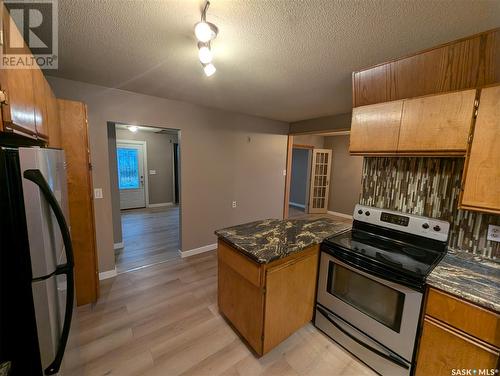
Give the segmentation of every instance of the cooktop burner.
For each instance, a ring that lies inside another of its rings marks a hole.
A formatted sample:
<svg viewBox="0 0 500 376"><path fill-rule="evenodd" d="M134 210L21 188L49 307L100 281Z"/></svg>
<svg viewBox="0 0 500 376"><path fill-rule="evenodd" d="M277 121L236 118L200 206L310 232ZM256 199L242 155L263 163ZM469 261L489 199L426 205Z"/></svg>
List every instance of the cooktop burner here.
<svg viewBox="0 0 500 376"><path fill-rule="evenodd" d="M376 208L357 205L353 216L354 220L352 230L331 237L324 240L321 249L329 253L343 261L372 274L419 289L423 287L426 278L446 253L449 228L449 223L440 220L402 213Z"/></svg>
<svg viewBox="0 0 500 376"><path fill-rule="evenodd" d="M375 263L379 263L405 274L424 279L441 259L445 253L430 249L419 248L418 246L407 244L397 241L381 238L375 235L354 229L353 230L326 239L324 244L336 245L344 249L352 252Z"/></svg>

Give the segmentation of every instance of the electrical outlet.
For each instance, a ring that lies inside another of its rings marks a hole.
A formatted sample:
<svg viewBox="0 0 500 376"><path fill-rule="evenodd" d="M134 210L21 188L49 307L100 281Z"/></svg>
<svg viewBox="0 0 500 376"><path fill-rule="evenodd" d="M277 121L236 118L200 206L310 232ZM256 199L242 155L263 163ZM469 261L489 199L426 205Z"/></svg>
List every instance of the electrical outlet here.
<svg viewBox="0 0 500 376"><path fill-rule="evenodd" d="M237 202L236 201L232 201L232 208L236 208L237 206Z"/></svg>
<svg viewBox="0 0 500 376"><path fill-rule="evenodd" d="M496 242L500 242L500 226L493 225L489 225L488 227L487 240Z"/></svg>
<svg viewBox="0 0 500 376"><path fill-rule="evenodd" d="M94 191L94 198L97 199L102 199L103 197L103 195L102 188L95 188Z"/></svg>

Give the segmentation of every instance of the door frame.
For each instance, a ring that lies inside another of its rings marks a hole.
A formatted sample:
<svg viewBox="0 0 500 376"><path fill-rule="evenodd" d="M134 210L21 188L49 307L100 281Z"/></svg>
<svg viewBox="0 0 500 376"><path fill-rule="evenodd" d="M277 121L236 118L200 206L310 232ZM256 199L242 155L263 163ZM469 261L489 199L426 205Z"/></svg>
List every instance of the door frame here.
<svg viewBox="0 0 500 376"><path fill-rule="evenodd" d="M116 139L116 149L119 143L125 144L142 145L143 149L143 161L144 179L145 201L145 207L148 208L150 207L149 198L149 185L148 180L149 172L147 168L147 159L148 155L147 150L147 142L143 141L123 139ZM119 191L119 186L118 189Z"/></svg>
<svg viewBox="0 0 500 376"><path fill-rule="evenodd" d="M289 201L290 193L291 177L292 155L294 146L293 142L294 136L306 135L310 134L322 136L333 136L350 135L350 128L344 128L340 129L322 130L313 131L315 130L301 132L289 133L287 136L287 148L285 170L285 184L284 191L283 214L283 219L287 219L289 215ZM295 147L305 146L307 145L298 145ZM332 183L331 180L332 177L330 175L330 183ZM332 156L333 159L333 153Z"/></svg>

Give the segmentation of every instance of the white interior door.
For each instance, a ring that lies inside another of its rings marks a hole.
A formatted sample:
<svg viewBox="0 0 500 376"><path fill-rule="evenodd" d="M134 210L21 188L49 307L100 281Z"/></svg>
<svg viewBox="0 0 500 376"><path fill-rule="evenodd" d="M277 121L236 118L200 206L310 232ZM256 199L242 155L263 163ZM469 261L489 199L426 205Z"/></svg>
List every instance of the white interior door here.
<svg viewBox="0 0 500 376"><path fill-rule="evenodd" d="M144 176L145 167L144 166L144 143L132 143L125 141L118 141L117 146L118 185L120 194L120 209L141 208L146 206L146 200Z"/></svg>
<svg viewBox="0 0 500 376"><path fill-rule="evenodd" d="M332 150L326 149L314 149L313 153L311 171L311 181L309 193L309 213L326 213L328 207L329 189L331 165Z"/></svg>

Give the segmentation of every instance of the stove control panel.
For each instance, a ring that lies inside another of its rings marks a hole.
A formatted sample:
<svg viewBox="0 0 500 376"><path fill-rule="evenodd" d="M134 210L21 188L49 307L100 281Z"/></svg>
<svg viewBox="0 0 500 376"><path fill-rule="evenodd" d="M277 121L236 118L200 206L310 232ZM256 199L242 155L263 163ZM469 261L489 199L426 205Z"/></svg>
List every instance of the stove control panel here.
<svg viewBox="0 0 500 376"><path fill-rule="evenodd" d="M353 218L355 220L412 234L426 237L432 239L442 241L447 241L450 228L450 223L437 219L399 212L378 208L360 205L358 204L355 208Z"/></svg>

